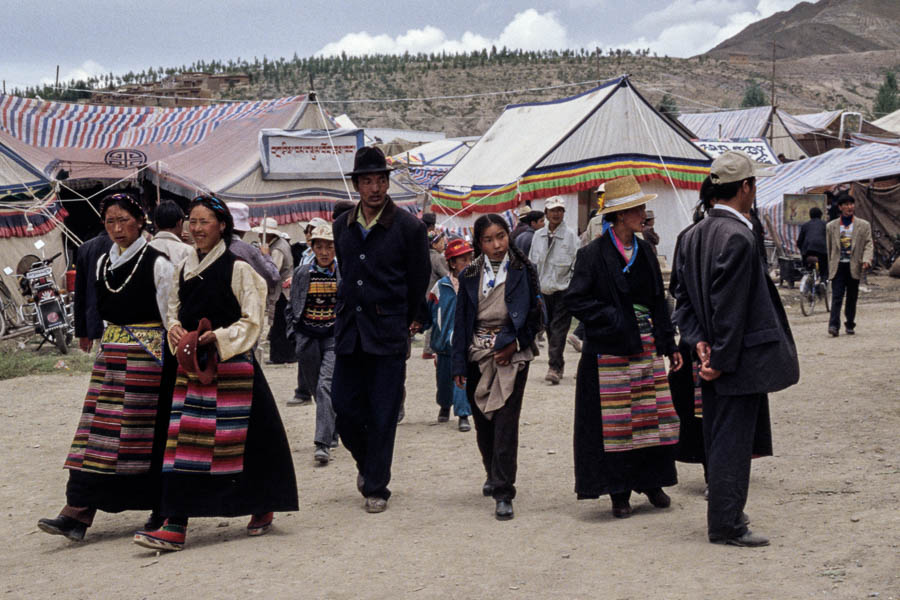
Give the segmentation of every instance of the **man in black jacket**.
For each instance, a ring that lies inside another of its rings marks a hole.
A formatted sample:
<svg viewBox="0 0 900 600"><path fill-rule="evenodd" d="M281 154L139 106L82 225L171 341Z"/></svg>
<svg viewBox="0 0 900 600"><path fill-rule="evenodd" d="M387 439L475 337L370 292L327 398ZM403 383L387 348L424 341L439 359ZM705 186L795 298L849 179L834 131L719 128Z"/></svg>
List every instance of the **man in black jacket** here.
<svg viewBox="0 0 900 600"><path fill-rule="evenodd" d="M826 244L826 224L822 219L823 211L817 207L812 207L809 211L810 220L802 225L796 242L804 261L809 257L815 257L818 262L818 270L823 279L828 279L828 264Z"/></svg>
<svg viewBox="0 0 900 600"><path fill-rule="evenodd" d="M708 508L708 534L710 542L746 546L766 546L769 539L749 531L743 511L748 493L751 457L754 453L771 455L771 438L767 394L795 384L800 377L796 349L780 298L763 264L748 215L756 192L756 177L773 174L739 151L725 152L712 163L709 180L710 197L717 202L706 218L684 234L676 257L677 275L675 318L684 340L694 347L701 362L703 386L703 431L708 464L709 503Z"/></svg>
<svg viewBox="0 0 900 600"><path fill-rule="evenodd" d="M388 487L396 428L403 398L409 335L419 330L418 313L423 304L431 270L425 224L406 211L398 208L387 194L390 170L382 152L375 148L363 147L357 152L351 178L361 200L356 207L340 216L334 223L334 240L341 280L338 290L335 327L335 363L332 398L339 435L355 459L358 470L357 487L366 499L365 510L375 513L384 511L390 494Z"/></svg>
<svg viewBox="0 0 900 600"><path fill-rule="evenodd" d="M100 339L104 330L104 325L97 308L95 284L96 284L97 266L99 258L111 248L113 243L105 230L93 238L85 242L78 248L76 256L76 265L75 294L73 311L74 317L75 335L79 340L79 347L85 352L90 352L94 340Z"/></svg>

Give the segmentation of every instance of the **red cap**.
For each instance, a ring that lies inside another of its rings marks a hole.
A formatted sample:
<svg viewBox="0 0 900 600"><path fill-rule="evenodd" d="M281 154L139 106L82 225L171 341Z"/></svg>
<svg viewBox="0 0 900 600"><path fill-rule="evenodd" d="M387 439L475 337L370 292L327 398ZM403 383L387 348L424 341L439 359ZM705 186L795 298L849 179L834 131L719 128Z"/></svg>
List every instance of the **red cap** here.
<svg viewBox="0 0 900 600"><path fill-rule="evenodd" d="M454 257L460 256L474 251L471 245L463 239L456 238L450 242L445 250L445 258L448 260Z"/></svg>

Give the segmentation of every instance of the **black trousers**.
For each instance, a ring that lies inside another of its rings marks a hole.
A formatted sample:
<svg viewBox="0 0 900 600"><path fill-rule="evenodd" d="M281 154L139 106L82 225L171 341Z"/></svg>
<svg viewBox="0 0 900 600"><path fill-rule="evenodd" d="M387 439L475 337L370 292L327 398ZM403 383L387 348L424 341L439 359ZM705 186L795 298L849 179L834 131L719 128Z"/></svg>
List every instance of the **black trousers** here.
<svg viewBox="0 0 900 600"><path fill-rule="evenodd" d="M859 289L860 280L851 277L849 263L841 262L835 276L832 281L832 299L829 328L839 329L841 307L846 292L845 319L845 327L850 328L855 328L855 318Z"/></svg>
<svg viewBox="0 0 900 600"><path fill-rule="evenodd" d="M399 411L403 400L406 371L406 358L405 354L387 355L366 354L358 346L352 354L340 354L336 356L332 387L332 402L336 415L336 428L345 447L351 452L359 472L364 477L363 496L388 499L391 493L387 486L390 480L392 459Z"/></svg>
<svg viewBox="0 0 900 600"><path fill-rule="evenodd" d="M739 537L747 531L747 527L739 523L747 500L756 426L759 413L766 401L766 394L756 394L729 396L716 394L713 385L703 385L702 389L703 413L703 431L706 453L709 496L708 505L708 536L711 541Z"/></svg>
<svg viewBox="0 0 900 600"><path fill-rule="evenodd" d="M564 362L563 354L565 349L566 341L572 318L565 306L564 302L565 290L544 296L546 306L548 314L548 325L547 330L549 367L563 372Z"/></svg>
<svg viewBox="0 0 900 600"><path fill-rule="evenodd" d="M515 480L516 482L519 423L523 397L530 363L517 373L513 392L503 407L493 412L491 419L487 419L478 407L474 400L475 391L481 376L477 363L468 363L466 390L471 409L476 430L477 442L487 477L487 483L493 487L493 499L511 501L516 495Z"/></svg>

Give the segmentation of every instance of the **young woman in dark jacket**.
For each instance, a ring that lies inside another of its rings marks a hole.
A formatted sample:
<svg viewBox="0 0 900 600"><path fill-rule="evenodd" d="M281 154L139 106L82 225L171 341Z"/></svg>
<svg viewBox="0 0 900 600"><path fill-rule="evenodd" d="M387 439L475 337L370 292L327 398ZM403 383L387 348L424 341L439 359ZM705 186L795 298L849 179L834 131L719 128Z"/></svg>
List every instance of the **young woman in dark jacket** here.
<svg viewBox="0 0 900 600"><path fill-rule="evenodd" d="M631 515L630 497L632 490L645 493L655 507L667 507L671 501L661 488L677 483L672 449L678 441L679 422L671 400L662 356L669 356L675 371L681 367L681 357L676 347L658 261L650 245L636 235L644 222L645 204L656 196L643 194L634 176L611 180L606 186L603 234L577 253L574 274L566 295L567 308L585 325L586 337L577 373L574 440L576 489L579 498L596 498L607 493L611 496L614 516L623 518Z"/></svg>
<svg viewBox="0 0 900 600"><path fill-rule="evenodd" d="M515 496L519 419L529 365L538 352L534 340L542 322L536 272L525 256L509 242L509 226L500 215L488 214L477 219L474 225L474 245L481 255L460 275L453 341L453 375L458 387L465 387L476 427L477 441L487 475L482 494L495 498L497 519L505 520L513 518L512 500Z"/></svg>

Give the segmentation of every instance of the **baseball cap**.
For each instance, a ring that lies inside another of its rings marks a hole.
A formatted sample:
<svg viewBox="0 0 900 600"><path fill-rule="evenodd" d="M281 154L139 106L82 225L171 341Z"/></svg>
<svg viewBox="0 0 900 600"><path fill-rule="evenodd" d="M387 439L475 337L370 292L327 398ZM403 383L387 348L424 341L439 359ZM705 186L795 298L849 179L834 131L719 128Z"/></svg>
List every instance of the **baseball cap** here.
<svg viewBox="0 0 900 600"><path fill-rule="evenodd" d="M554 196L547 199L544 206L545 211L557 208L561 208L565 209L566 205L564 199L559 196Z"/></svg>
<svg viewBox="0 0 900 600"><path fill-rule="evenodd" d="M740 151L726 151L713 160L710 170L710 178L713 184L725 184L744 180L753 177L770 177L776 175L774 170L760 163L755 162L746 154Z"/></svg>

